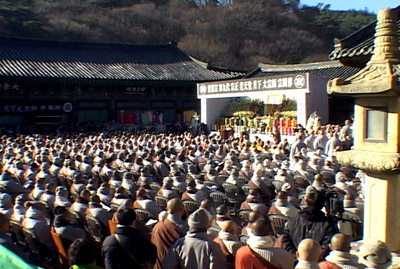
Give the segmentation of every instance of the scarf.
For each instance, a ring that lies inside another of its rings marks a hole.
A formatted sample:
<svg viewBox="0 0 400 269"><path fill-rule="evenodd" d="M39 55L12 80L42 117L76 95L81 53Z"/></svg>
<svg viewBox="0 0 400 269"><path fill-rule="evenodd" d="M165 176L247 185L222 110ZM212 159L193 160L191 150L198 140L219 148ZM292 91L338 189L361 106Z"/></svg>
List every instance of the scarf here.
<svg viewBox="0 0 400 269"><path fill-rule="evenodd" d="M273 236L259 236L253 235L247 240L247 244L253 249L260 248L270 248L274 247L275 242L274 241L272 237Z"/></svg>
<svg viewBox="0 0 400 269"><path fill-rule="evenodd" d="M307 261L299 260L295 268L296 269L320 269L320 268L317 262L311 262Z"/></svg>
<svg viewBox="0 0 400 269"><path fill-rule="evenodd" d="M347 252L340 251L336 250L334 250L330 252L330 254L324 259L330 262L334 263L342 267L344 266L342 265L349 265L358 266L358 264L356 261L354 256Z"/></svg>
<svg viewBox="0 0 400 269"><path fill-rule="evenodd" d="M273 256L273 252L271 248L273 248L275 243L273 237L271 236L259 236L251 235L249 239L247 241L248 246L256 253L257 253L259 257L263 258L265 261L270 262Z"/></svg>
<svg viewBox="0 0 400 269"><path fill-rule="evenodd" d="M235 234L234 234L224 231L220 230L222 231L219 231L218 236L221 240L233 241L237 241L239 240L237 235Z"/></svg>

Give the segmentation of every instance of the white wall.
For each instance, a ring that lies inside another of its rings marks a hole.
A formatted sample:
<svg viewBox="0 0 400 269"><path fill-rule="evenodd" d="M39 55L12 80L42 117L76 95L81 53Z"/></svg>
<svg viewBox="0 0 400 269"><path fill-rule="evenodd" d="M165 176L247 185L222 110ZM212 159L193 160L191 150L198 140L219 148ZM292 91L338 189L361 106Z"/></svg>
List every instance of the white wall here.
<svg viewBox="0 0 400 269"><path fill-rule="evenodd" d="M210 128L215 124L217 119L220 118L221 113L225 106L232 98L202 98L201 101L201 121L202 123L206 123L209 128Z"/></svg>

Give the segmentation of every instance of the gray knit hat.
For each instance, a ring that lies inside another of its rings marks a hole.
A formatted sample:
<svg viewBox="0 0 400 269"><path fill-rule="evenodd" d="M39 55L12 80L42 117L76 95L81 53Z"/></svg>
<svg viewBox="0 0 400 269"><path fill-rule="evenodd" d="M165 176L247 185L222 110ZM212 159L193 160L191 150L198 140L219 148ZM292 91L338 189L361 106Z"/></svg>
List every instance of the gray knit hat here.
<svg viewBox="0 0 400 269"><path fill-rule="evenodd" d="M189 228L192 230L198 230L196 231L202 230L206 230L209 226L209 218L206 211L203 209L201 208L195 211L189 216L188 221Z"/></svg>
<svg viewBox="0 0 400 269"><path fill-rule="evenodd" d="M362 258L362 263L371 268L375 268L379 269L383 268L387 268L391 265L392 261L392 256L390 251L388 247L384 242L374 239L370 239L365 241L363 245L360 249L360 254Z"/></svg>

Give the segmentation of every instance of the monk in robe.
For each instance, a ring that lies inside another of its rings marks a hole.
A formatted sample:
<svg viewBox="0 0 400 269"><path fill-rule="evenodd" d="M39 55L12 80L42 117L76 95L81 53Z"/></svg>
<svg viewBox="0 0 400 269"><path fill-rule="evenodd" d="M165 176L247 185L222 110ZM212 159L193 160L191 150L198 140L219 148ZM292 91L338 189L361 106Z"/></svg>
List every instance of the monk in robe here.
<svg viewBox="0 0 400 269"><path fill-rule="evenodd" d="M240 243L239 237L237 233L237 225L232 221L227 221L222 224L221 225L221 230L218 235L213 241L219 245L221 249L223 254L225 255L228 266L228 268L234 268L235 258L236 251L241 247L244 245L241 241Z"/></svg>
<svg viewBox="0 0 400 269"><path fill-rule="evenodd" d="M188 228L185 222L180 218L184 212L183 205L181 199L175 198L168 201L167 206L167 210L168 214L166 218L162 221L158 222L153 229L151 237L151 241L157 248L157 258L156 263L154 269L161 269L164 258L167 252L175 241L186 234Z"/></svg>

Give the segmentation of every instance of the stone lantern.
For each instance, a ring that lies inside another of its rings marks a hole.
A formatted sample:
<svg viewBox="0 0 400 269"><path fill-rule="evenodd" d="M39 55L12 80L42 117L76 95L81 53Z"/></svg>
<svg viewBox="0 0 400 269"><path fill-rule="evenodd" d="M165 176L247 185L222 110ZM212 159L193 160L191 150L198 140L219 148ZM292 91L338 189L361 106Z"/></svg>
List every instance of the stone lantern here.
<svg viewBox="0 0 400 269"><path fill-rule="evenodd" d="M366 67L356 74L346 80L334 79L328 82L328 93L351 96L355 98L354 130L354 149L337 153L338 160L343 164L362 170L366 173L366 183L364 211L364 239L374 238L386 242L392 251L400 251L400 116L400 59L397 28L397 15L395 11L387 8L379 11L374 44L374 53Z"/></svg>

